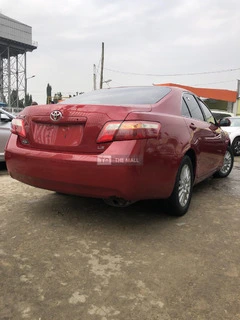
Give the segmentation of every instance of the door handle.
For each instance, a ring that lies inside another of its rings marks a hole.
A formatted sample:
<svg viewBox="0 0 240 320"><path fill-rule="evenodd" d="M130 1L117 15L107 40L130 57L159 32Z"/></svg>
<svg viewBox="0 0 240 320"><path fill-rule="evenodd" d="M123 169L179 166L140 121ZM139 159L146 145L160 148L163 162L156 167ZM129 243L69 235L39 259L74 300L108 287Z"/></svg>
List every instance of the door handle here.
<svg viewBox="0 0 240 320"><path fill-rule="evenodd" d="M192 130L196 130L197 127L193 124L195 123L191 123L189 126Z"/></svg>

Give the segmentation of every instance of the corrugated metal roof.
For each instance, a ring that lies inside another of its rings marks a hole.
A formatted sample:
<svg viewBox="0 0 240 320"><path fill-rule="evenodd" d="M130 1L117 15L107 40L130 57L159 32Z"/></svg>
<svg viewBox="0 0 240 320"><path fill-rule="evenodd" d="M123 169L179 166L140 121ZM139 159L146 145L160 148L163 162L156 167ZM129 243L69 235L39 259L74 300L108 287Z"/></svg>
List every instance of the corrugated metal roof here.
<svg viewBox="0 0 240 320"><path fill-rule="evenodd" d="M25 26L29 27L29 26L21 22L11 18L7 16L2 14L1 12L0 14L0 19L3 18L3 19L7 19L11 21Z"/></svg>
<svg viewBox="0 0 240 320"><path fill-rule="evenodd" d="M233 91L224 89L220 89L202 88L198 88L184 85L172 83L165 83L163 84L155 84L153 85L160 86L169 86L178 87L192 92L201 97L209 98L219 100L231 102L236 102L237 98L237 91Z"/></svg>

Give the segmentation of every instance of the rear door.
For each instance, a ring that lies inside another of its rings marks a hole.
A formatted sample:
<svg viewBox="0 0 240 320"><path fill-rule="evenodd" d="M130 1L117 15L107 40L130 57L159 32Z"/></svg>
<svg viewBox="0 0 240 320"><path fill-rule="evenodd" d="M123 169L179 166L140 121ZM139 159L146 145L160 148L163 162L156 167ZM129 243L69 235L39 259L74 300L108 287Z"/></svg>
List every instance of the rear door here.
<svg viewBox="0 0 240 320"><path fill-rule="evenodd" d="M214 123L214 119L206 106L192 94L188 93L183 93L183 101L184 109L189 111L189 117L185 116L185 120L189 129L191 136L191 141L192 147L195 151L197 155L197 173L196 171L197 178L203 178L216 170L219 166L223 158L223 154L225 153L225 142L224 135L222 135L222 130Z"/></svg>

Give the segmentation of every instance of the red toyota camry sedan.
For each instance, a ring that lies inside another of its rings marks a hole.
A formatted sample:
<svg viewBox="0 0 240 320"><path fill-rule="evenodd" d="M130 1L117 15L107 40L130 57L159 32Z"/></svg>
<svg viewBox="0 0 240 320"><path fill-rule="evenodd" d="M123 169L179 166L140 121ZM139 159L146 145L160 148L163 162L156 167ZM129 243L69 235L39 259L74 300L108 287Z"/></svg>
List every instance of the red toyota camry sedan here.
<svg viewBox="0 0 240 320"><path fill-rule="evenodd" d="M24 109L12 123L12 133L8 142L5 155L8 170L12 178L33 186L63 193L91 197L103 198L109 205L124 206L141 199L167 199L169 214L181 216L186 213L190 204L193 185L214 174L220 177L228 177L233 165L233 156L228 135L219 126L205 104L192 93L175 87L148 86L150 87L124 87L98 90L71 98L58 104L31 106Z"/></svg>

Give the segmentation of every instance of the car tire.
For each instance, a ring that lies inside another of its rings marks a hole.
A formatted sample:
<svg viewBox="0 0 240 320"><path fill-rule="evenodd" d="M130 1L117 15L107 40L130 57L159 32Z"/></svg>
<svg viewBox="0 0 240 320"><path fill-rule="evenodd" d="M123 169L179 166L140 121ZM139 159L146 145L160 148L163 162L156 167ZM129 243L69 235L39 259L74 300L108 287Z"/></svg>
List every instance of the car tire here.
<svg viewBox="0 0 240 320"><path fill-rule="evenodd" d="M193 171L193 166L191 160L188 156L184 156L179 167L173 191L170 197L167 201L168 207L168 214L172 215L173 216L183 216L188 210L191 201L194 176Z"/></svg>
<svg viewBox="0 0 240 320"><path fill-rule="evenodd" d="M240 154L240 137L236 137L233 141L232 146L233 152L235 156L239 156Z"/></svg>
<svg viewBox="0 0 240 320"><path fill-rule="evenodd" d="M233 167L234 160L234 156L232 148L229 146L228 145L224 158L224 162L222 168L214 174L214 176L219 178L223 178L227 177L230 173Z"/></svg>

